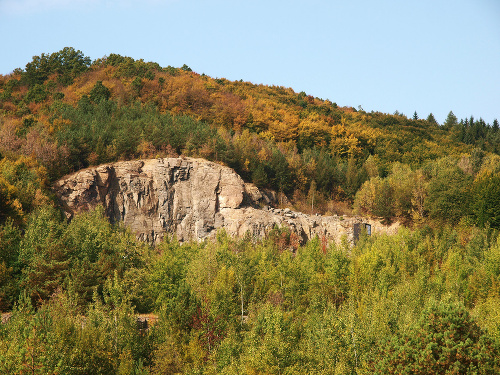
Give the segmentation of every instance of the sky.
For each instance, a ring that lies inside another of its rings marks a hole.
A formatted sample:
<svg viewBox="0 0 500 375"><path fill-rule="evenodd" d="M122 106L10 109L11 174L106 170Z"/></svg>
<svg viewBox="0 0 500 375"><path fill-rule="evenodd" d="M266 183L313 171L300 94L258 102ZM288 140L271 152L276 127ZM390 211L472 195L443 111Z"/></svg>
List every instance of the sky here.
<svg viewBox="0 0 500 375"><path fill-rule="evenodd" d="M213 77L287 87L345 106L386 113L399 112L411 117L415 111L421 119L432 113L441 124L451 110L459 119L471 117L482 118L488 123L500 118L500 0L306 0L80 0L0 0L0 31L3 47L0 53L0 74L8 74L16 68L23 68L35 55L56 52L65 47L74 47L93 60L113 53L159 63L163 67L188 65L193 71Z"/></svg>

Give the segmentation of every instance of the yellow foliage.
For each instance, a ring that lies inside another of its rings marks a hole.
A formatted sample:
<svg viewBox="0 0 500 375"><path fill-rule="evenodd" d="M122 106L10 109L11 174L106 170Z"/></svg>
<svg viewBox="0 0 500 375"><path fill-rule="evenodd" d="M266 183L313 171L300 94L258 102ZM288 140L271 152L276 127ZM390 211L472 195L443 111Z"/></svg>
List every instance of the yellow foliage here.
<svg viewBox="0 0 500 375"><path fill-rule="evenodd" d="M332 154L336 156L347 156L352 157L356 156L361 153L360 143L357 137L347 128L346 123L346 117L343 116L341 119L341 123L333 125L330 132L331 136L331 145L330 145Z"/></svg>
<svg viewBox="0 0 500 375"><path fill-rule="evenodd" d="M72 122L69 119L57 118L55 119L54 119L51 126L49 126L49 133L51 134L56 131L59 131L65 128L70 126Z"/></svg>
<svg viewBox="0 0 500 375"><path fill-rule="evenodd" d="M356 193L355 205L354 207L356 212L362 214L370 214L374 211L376 198L377 198L377 186L381 181L380 177L375 177L365 182L360 190Z"/></svg>
<svg viewBox="0 0 500 375"><path fill-rule="evenodd" d="M326 119L322 116L316 113L311 113L304 119L300 122L299 129L299 133L301 138L308 139L312 141L312 143L320 147L326 146L326 137L331 130L329 125Z"/></svg>
<svg viewBox="0 0 500 375"><path fill-rule="evenodd" d="M269 154L268 150L264 149L266 148L261 148L258 153L258 157L261 162L269 160L270 155Z"/></svg>
<svg viewBox="0 0 500 375"><path fill-rule="evenodd" d="M246 159L244 163L244 165L243 170L247 172L249 171L249 166L250 162L249 159Z"/></svg>
<svg viewBox="0 0 500 375"><path fill-rule="evenodd" d="M298 132L298 127L294 124L290 124L277 120L273 120L269 126L269 131L272 135L273 139L277 141L284 141L293 140L297 138Z"/></svg>

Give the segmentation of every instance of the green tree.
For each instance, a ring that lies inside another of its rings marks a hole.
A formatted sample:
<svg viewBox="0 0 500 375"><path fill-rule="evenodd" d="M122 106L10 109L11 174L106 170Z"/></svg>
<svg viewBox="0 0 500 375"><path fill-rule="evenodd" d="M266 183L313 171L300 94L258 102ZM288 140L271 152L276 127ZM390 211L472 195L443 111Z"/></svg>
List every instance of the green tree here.
<svg viewBox="0 0 500 375"><path fill-rule="evenodd" d="M418 323L407 332L401 332L383 341L380 345L376 355L371 362L371 367L375 374L399 374L403 373L420 374L492 374L500 372L500 353L498 347L480 328L462 305L454 303L437 303L426 309L422 313Z"/></svg>
<svg viewBox="0 0 500 375"><path fill-rule="evenodd" d="M137 77L132 81L131 86L136 96L140 96L140 93L144 85L140 77Z"/></svg>
<svg viewBox="0 0 500 375"><path fill-rule="evenodd" d="M298 333L290 315L283 312L279 307L267 304L259 311L251 330L245 336L243 344L244 351L241 358L247 370L256 373L265 373L278 374L283 373L292 368L298 361L298 357L295 348L297 344Z"/></svg>
<svg viewBox="0 0 500 375"><path fill-rule="evenodd" d="M48 92L46 86L42 84L36 84L31 87L25 97L25 101L28 103L32 102L39 103L43 102L48 96Z"/></svg>
<svg viewBox="0 0 500 375"><path fill-rule="evenodd" d="M20 270L18 261L21 238L21 230L16 227L10 219L4 225L0 225L0 311L7 311L10 309L17 298L17 294L19 291L19 276Z"/></svg>
<svg viewBox="0 0 500 375"><path fill-rule="evenodd" d="M457 118L452 111L450 111L443 125L446 129L450 129L454 127L459 124L458 123Z"/></svg>
<svg viewBox="0 0 500 375"><path fill-rule="evenodd" d="M437 175L430 180L428 191L428 195L424 205L426 210L431 218L446 221L455 224L463 217L469 215L470 211L470 189L472 181L472 177L465 174L462 170L457 167L451 167L437 170Z"/></svg>
<svg viewBox="0 0 500 375"><path fill-rule="evenodd" d="M433 114L431 113L430 113L427 118L426 120L430 123L436 125L437 125L437 122Z"/></svg>
<svg viewBox="0 0 500 375"><path fill-rule="evenodd" d="M22 279L21 284L30 297L39 304L50 297L57 289L63 285L68 271L70 262L67 251L62 241L62 234L64 229L64 225L61 220L60 212L54 208L47 206L36 211L31 215L23 238L20 247L19 259L22 266Z"/></svg>
<svg viewBox="0 0 500 375"><path fill-rule="evenodd" d="M59 81L66 85L71 84L72 80L79 74L87 70L90 65L91 61L89 57L84 56L82 52L71 47L66 47L61 50L50 55L42 53L40 56L34 56L31 62L27 64L24 70L23 79L30 87L37 84L43 84L48 78L50 74L55 73L59 74Z"/></svg>
<svg viewBox="0 0 500 375"><path fill-rule="evenodd" d="M500 173L493 174L490 172L485 172L476 178L473 184L472 191L472 210L477 224L482 227L488 224L493 228L500 229Z"/></svg>
<svg viewBox="0 0 500 375"><path fill-rule="evenodd" d="M149 268L148 291L153 301L156 308L162 312L162 318L168 325L170 330L174 332L189 332L193 321L193 317L197 312L199 305L199 301L186 279L189 265L195 255L198 248L193 244L188 244L180 245L176 241L166 239L161 244L159 248L161 254L153 259Z"/></svg>
<svg viewBox="0 0 500 375"><path fill-rule="evenodd" d="M264 165L263 164L259 164L252 173L252 181L256 186L260 187L264 187L268 184L268 180Z"/></svg>
<svg viewBox="0 0 500 375"><path fill-rule="evenodd" d="M110 91L107 87L102 84L102 81L97 81L93 88L92 89L89 94L89 97L92 102L96 103L102 100L107 100L111 97L111 93Z"/></svg>

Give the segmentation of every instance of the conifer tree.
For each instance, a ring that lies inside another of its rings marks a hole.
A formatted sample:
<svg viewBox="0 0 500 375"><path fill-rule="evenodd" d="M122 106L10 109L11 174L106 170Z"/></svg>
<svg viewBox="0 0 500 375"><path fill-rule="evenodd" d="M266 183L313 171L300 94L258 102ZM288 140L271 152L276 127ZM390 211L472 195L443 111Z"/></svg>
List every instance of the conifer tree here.
<svg viewBox="0 0 500 375"><path fill-rule="evenodd" d="M427 121L432 124L437 124L437 122L433 114L431 113L430 113L427 118Z"/></svg>
<svg viewBox="0 0 500 375"><path fill-rule="evenodd" d="M458 124L457 119L457 118L452 111L450 111L443 125L447 129L449 129Z"/></svg>

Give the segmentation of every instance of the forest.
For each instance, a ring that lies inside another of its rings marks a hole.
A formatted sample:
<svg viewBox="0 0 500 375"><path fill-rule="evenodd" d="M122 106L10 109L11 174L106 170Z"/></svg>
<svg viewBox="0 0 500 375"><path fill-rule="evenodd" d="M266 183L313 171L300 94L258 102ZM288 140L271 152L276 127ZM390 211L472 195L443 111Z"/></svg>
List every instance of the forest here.
<svg viewBox="0 0 500 375"><path fill-rule="evenodd" d="M178 69L114 54L92 61L80 51L70 47L35 57L23 67L0 77L0 312L0 374L496 374L500 372L500 133L497 119L490 125L480 118L457 119L451 110L443 125L429 116L366 112L286 88L211 77L193 72L186 64ZM67 221L50 186L62 176L92 166L117 161L182 155L204 158L233 168L244 180L287 197L286 206L308 213L369 216L385 223L399 222L403 225L395 236L363 234L357 245L327 243L319 237L290 252L292 234L288 228L274 228L264 239L232 238L221 230L216 239L182 244L171 237L154 246L139 241L122 225L109 223L100 207ZM138 317L149 320L148 328L138 323Z"/></svg>

